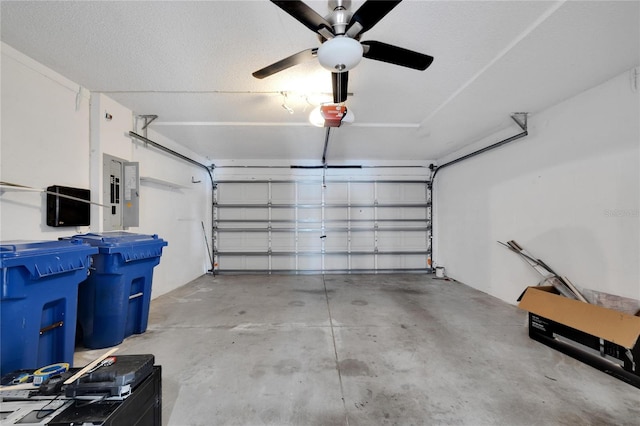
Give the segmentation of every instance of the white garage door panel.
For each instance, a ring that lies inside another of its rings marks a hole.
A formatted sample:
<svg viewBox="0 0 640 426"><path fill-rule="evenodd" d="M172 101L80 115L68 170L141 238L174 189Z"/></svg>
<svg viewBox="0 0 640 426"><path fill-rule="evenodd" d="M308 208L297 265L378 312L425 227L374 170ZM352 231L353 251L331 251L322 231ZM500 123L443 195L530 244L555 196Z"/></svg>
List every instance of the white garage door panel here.
<svg viewBox="0 0 640 426"><path fill-rule="evenodd" d="M248 271L306 273L329 272L428 271L430 255L430 194L426 181L366 181L336 180L264 181L249 180L245 181L218 181L214 205L214 253L217 273Z"/></svg>
<svg viewBox="0 0 640 426"><path fill-rule="evenodd" d="M375 183L352 183L348 185L350 189L349 192L352 203L371 204L375 201Z"/></svg>
<svg viewBox="0 0 640 426"><path fill-rule="evenodd" d="M375 237L372 232L366 231L361 232L351 232L351 247L352 251L370 251L375 248Z"/></svg>
<svg viewBox="0 0 640 426"><path fill-rule="evenodd" d="M271 184L271 198L273 203L278 204L282 204L289 203L296 198L296 185L293 183L282 183L278 184Z"/></svg>
<svg viewBox="0 0 640 426"><path fill-rule="evenodd" d="M312 204L317 204L318 200L322 199L322 185L317 183L301 183L297 185L297 199L298 203L303 204L307 203Z"/></svg>
<svg viewBox="0 0 640 426"><path fill-rule="evenodd" d="M296 261L295 257L274 256L272 258L271 271L288 271L297 270Z"/></svg>
<svg viewBox="0 0 640 426"><path fill-rule="evenodd" d="M351 220L358 221L374 221L376 217L376 209L373 207L352 207L348 209ZM366 224L360 224L360 226L366 226L371 227L371 222Z"/></svg>
<svg viewBox="0 0 640 426"><path fill-rule="evenodd" d="M394 220L398 219L409 220L420 220L425 221L427 217L427 213L426 209L419 208L415 208L395 209L387 208L389 209L378 209L378 213L377 220Z"/></svg>
<svg viewBox="0 0 640 426"><path fill-rule="evenodd" d="M351 256L350 262L351 270L360 271L373 271L377 268L374 260L374 256L369 255L367 256Z"/></svg>
<svg viewBox="0 0 640 426"><path fill-rule="evenodd" d="M218 219L223 220L268 220L268 208L226 208L224 209L220 209L218 215Z"/></svg>
<svg viewBox="0 0 640 426"><path fill-rule="evenodd" d="M317 252L322 249L322 242L321 238L322 233L319 231L315 231L313 232L299 232L297 245L298 247L298 251L306 252L310 251Z"/></svg>
<svg viewBox="0 0 640 426"><path fill-rule="evenodd" d="M346 270L350 269L349 264L349 259L342 255L325 255L324 260L324 268L328 270Z"/></svg>
<svg viewBox="0 0 640 426"><path fill-rule="evenodd" d="M389 231L387 232L380 232L378 238L378 246L379 250L384 252L391 251L414 250L420 250L424 248L427 236L426 232L394 231Z"/></svg>
<svg viewBox="0 0 640 426"><path fill-rule="evenodd" d="M322 219L322 208L317 208L301 207L296 209L297 213L298 220L305 221L316 222L320 222Z"/></svg>
<svg viewBox="0 0 640 426"><path fill-rule="evenodd" d="M271 247L273 252L282 252L291 251L291 248L295 246L296 241L295 234L290 232L272 232L272 240Z"/></svg>
<svg viewBox="0 0 640 426"><path fill-rule="evenodd" d="M324 247L326 252L337 251L346 252L349 248L349 244L348 237L347 233L338 231L333 232L329 231L325 233L326 237L324 239Z"/></svg>
<svg viewBox="0 0 640 426"><path fill-rule="evenodd" d="M267 270L269 266L267 258L263 258L251 256L226 256L219 259L219 261L224 263L229 270L259 271Z"/></svg>
<svg viewBox="0 0 640 426"><path fill-rule="evenodd" d="M329 225L331 221L340 221L344 223L330 224L333 226L346 226L346 221L349 220L349 209L345 208L325 208L325 220L327 221L327 225Z"/></svg>
<svg viewBox="0 0 640 426"><path fill-rule="evenodd" d="M299 256L297 263L298 266L297 271L301 271L303 272L310 271L308 272L315 271L322 271L322 259L317 256Z"/></svg>
<svg viewBox="0 0 640 426"><path fill-rule="evenodd" d="M271 217L275 225L279 221L295 221L296 217L295 214L296 214L295 210L289 209L271 209ZM280 225L280 227L287 227L284 225Z"/></svg>
<svg viewBox="0 0 640 426"><path fill-rule="evenodd" d="M218 239L218 243L222 246L226 247L226 251L241 252L263 252L267 250L269 246L268 241L268 237L266 233L242 232L224 232L226 233L221 233Z"/></svg>
<svg viewBox="0 0 640 426"><path fill-rule="evenodd" d="M395 256L379 255L377 261L377 267L380 269L403 269L426 268L427 266L424 256L418 256L406 255L401 257Z"/></svg>
<svg viewBox="0 0 640 426"><path fill-rule="evenodd" d="M224 199L225 203L234 204L265 204L268 202L269 192L269 185L266 183L256 183L252 185L232 185L234 187L218 186L217 193L218 199Z"/></svg>

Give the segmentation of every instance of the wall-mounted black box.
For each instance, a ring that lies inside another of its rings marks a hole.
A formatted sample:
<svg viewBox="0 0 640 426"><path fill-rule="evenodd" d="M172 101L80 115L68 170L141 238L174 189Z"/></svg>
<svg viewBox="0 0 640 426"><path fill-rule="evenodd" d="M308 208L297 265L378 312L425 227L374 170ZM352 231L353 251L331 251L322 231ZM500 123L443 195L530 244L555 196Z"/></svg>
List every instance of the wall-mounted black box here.
<svg viewBox="0 0 640 426"><path fill-rule="evenodd" d="M56 227L75 226L90 226L90 190L84 189L55 185L47 188L47 201L46 222L48 226Z"/></svg>

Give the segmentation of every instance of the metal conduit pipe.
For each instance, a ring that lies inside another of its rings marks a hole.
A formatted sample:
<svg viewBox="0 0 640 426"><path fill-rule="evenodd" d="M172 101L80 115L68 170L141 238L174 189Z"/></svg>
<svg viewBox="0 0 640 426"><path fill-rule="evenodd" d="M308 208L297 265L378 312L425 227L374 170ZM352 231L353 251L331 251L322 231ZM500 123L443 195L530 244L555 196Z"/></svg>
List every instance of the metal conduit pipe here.
<svg viewBox="0 0 640 426"><path fill-rule="evenodd" d="M522 130L522 132L483 148L460 157L438 166L433 165L429 166L431 170L430 182L431 188L431 194L432 218L431 216L432 230L431 237L432 259L434 258L433 239L433 231L435 231L435 217L434 213L435 197L435 193L433 184L438 171L444 168L476 156L520 139L528 135L528 113L524 112L514 113L510 116Z"/></svg>
<svg viewBox="0 0 640 426"><path fill-rule="evenodd" d="M130 131L128 135L132 137L149 144L165 152L177 157L194 165L198 166L207 170L211 179L212 183L214 182L213 177L210 172L210 167L196 161L164 146L132 131Z"/></svg>
<svg viewBox="0 0 640 426"><path fill-rule="evenodd" d="M147 138L132 131L129 131L129 136L139 140L156 148L191 164L202 168L206 170L209 176L211 183L211 189L212 203L214 199L216 185L213 176L211 172L214 166L207 166L160 144ZM214 260L212 256L209 260L211 265L210 273L214 273ZM211 220L213 226L214 216L213 207L212 205ZM214 247L213 233L211 239L211 247Z"/></svg>
<svg viewBox="0 0 640 426"><path fill-rule="evenodd" d="M326 165L326 155L327 153L329 140L331 127L327 127L326 132L324 146L322 158L322 164L325 165Z"/></svg>
<svg viewBox="0 0 640 426"><path fill-rule="evenodd" d="M527 113L514 113L511 117L523 131L520 133L488 146L438 166L432 166L433 173L431 177L433 180L439 170L452 165L494 149L506 144L512 142L528 135L527 124ZM522 116L524 117L522 122L517 119L516 116Z"/></svg>

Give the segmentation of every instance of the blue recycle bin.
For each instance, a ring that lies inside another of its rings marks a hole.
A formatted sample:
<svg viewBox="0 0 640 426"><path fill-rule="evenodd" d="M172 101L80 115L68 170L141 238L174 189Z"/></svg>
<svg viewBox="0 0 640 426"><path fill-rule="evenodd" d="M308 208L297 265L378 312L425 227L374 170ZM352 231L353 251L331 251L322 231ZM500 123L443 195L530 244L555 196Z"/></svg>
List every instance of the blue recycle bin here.
<svg viewBox="0 0 640 426"><path fill-rule="evenodd" d="M89 233L72 237L81 240L98 249L98 254L94 255L89 277L79 288L78 297L78 322L82 331L82 342L85 347L95 349L113 346L122 342L127 336L144 333L147 328L152 285L153 269L160 261L162 250L168 243L156 235L144 235L117 231L100 234Z"/></svg>
<svg viewBox="0 0 640 426"><path fill-rule="evenodd" d="M91 256L99 251L77 239L68 239L64 241L13 242L9 241L0 243L1 294L0 301L0 375L22 369L34 369L54 363L65 362L73 366L79 284L87 278Z"/></svg>

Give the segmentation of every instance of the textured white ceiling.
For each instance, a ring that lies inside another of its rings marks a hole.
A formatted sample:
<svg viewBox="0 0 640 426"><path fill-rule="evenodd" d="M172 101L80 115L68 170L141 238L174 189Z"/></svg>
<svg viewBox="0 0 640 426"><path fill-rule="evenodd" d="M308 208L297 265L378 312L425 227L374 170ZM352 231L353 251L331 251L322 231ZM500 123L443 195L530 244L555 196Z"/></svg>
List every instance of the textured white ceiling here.
<svg viewBox="0 0 640 426"><path fill-rule="evenodd" d="M298 51L319 45L315 34L268 1L205 1L61 2L1 1L1 37L4 42L92 91L103 92L139 114L156 114L160 116L150 127L214 161L225 159L321 159L326 130L308 125L307 117L319 94L331 91L330 74L313 61L258 81L250 73ZM434 64L423 72L365 59L350 74L348 108L355 112L356 124L331 130L328 161L436 159L512 124L509 113L522 111L535 113L640 64L640 1L585 1L403 1L361 39L377 40L435 56ZM306 2L323 16L328 12L326 0ZM295 112L290 114L282 108L282 91L288 92L287 103ZM354 0L352 11L364 2Z"/></svg>

